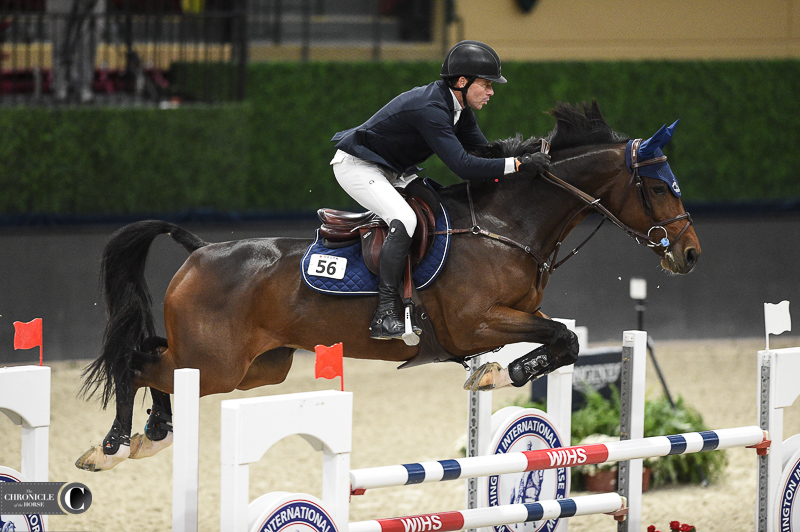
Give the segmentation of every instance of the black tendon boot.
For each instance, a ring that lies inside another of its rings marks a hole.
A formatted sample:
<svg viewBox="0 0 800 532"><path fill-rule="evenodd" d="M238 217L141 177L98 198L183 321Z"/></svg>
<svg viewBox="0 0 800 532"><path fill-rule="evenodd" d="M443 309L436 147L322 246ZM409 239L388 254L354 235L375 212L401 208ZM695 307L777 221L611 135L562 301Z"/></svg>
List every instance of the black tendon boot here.
<svg viewBox="0 0 800 532"><path fill-rule="evenodd" d="M511 378L513 386L518 387L522 386L528 382L551 372L559 367L554 362L547 346L542 345L530 353L516 360L509 364L508 369L509 377Z"/></svg>
<svg viewBox="0 0 800 532"><path fill-rule="evenodd" d="M160 441L167 437L173 430L172 421L172 415L159 405L153 404L152 409L147 410L149 416L145 426L145 433L150 440L155 441Z"/></svg>
<svg viewBox="0 0 800 532"><path fill-rule="evenodd" d="M130 446L130 432L126 433L118 419L115 418L111 428L107 434L103 441L103 453L107 455L113 455L117 453L121 446Z"/></svg>
<svg viewBox="0 0 800 532"><path fill-rule="evenodd" d="M370 325L370 335L372 339L385 339L402 338L404 330L404 319L401 306L398 305L399 300L399 292L406 259L411 243L411 239L403 223L397 219L390 222L388 234L380 251L379 265L378 304Z"/></svg>

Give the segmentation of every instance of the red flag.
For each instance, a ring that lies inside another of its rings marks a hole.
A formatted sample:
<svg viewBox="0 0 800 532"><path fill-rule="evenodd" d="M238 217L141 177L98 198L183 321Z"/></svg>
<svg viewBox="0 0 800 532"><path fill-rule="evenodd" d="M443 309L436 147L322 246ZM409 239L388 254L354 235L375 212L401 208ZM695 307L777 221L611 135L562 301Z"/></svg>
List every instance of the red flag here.
<svg viewBox="0 0 800 532"><path fill-rule="evenodd" d="M343 380L343 347L342 343L337 343L330 347L319 345L315 346L316 359L315 364L315 378L319 378L332 379L336 377L341 377L341 390L344 391Z"/></svg>
<svg viewBox="0 0 800 532"><path fill-rule="evenodd" d="M15 328L14 349L28 349L36 347L40 348L40 365L42 365L42 318L37 318L27 323L19 322L13 322Z"/></svg>

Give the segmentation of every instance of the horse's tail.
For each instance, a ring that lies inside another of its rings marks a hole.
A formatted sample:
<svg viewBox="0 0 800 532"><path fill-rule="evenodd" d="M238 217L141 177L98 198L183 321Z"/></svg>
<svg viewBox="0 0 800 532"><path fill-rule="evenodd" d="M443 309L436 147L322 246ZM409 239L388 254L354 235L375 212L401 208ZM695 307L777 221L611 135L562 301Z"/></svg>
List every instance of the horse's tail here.
<svg viewBox="0 0 800 532"><path fill-rule="evenodd" d="M107 320L101 353L83 372L84 381L80 393L88 399L102 388L101 400L105 409L113 395L128 397L132 390L132 371L136 351L145 351L155 335L152 308L152 300L144 275L149 248L156 237L167 233L190 253L208 244L195 235L174 224L155 220L148 220L127 225L112 235L104 250L101 266L101 286L105 299Z"/></svg>

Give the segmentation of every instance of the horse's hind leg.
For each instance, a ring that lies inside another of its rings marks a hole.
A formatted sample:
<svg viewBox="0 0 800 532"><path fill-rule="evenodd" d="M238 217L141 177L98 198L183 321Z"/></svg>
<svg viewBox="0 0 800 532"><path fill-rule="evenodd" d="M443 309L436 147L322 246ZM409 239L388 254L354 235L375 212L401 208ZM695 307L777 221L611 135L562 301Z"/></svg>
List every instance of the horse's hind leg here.
<svg viewBox="0 0 800 532"><path fill-rule="evenodd" d="M130 458L135 459L146 458L171 445L173 440L172 427L172 411L169 393L150 387L153 402L151 407L148 411L149 416L144 429L144 434L137 433L131 437L131 449ZM143 348L146 352L137 352L139 355L137 368L140 378L145 374L145 369L155 361L161 361L168 348L168 344L166 338L154 336L147 339L143 344ZM148 352L152 353L156 356L149 356Z"/></svg>
<svg viewBox="0 0 800 532"><path fill-rule="evenodd" d="M236 389L243 390L247 390L261 386L274 384L278 384L284 381L291 367L295 348L287 347L278 347L263 353L256 357L250 365L247 372L238 385Z"/></svg>
<svg viewBox="0 0 800 532"><path fill-rule="evenodd" d="M138 459L149 457L170 446L173 441L172 412L170 398L170 394L151 387L153 402L152 408L147 411L149 415L143 434L139 433L132 436L130 442L130 454L129 458ZM276 384L283 381L291 366L294 348L281 347L263 353L253 361L247 373L237 388L243 390L269 384Z"/></svg>
<svg viewBox="0 0 800 532"><path fill-rule="evenodd" d="M104 439L102 446L94 446L83 454L75 463L78 468L94 472L108 470L129 457L130 453L130 438L133 414L133 404L136 390L131 390L127 393L116 392L116 416L111 428Z"/></svg>
<svg viewBox="0 0 800 532"><path fill-rule="evenodd" d="M111 428L103 441L102 446L94 446L83 454L75 463L78 468L94 472L108 470L128 458L140 458L151 455L170 444L172 439L171 430L171 410L169 394L151 388L153 395L153 405L148 422L153 427L150 431L146 426L145 432L153 441L147 443L137 433L137 440L132 440L131 435L134 401L137 390L145 385L134 382L126 389L116 389L116 416ZM156 360L160 360L166 348L166 339L153 336L144 341L143 347L146 351L132 350L133 361L132 368L134 373L141 373L142 368ZM158 442L159 438L169 441ZM150 443L155 443L156 451Z"/></svg>
<svg viewBox="0 0 800 532"><path fill-rule="evenodd" d="M138 459L149 457L170 446L173 440L172 415L170 395L154 388L150 388L153 401L152 407L148 411L149 416L144 429L144 434L138 433L131 437L130 449L131 449L129 458Z"/></svg>

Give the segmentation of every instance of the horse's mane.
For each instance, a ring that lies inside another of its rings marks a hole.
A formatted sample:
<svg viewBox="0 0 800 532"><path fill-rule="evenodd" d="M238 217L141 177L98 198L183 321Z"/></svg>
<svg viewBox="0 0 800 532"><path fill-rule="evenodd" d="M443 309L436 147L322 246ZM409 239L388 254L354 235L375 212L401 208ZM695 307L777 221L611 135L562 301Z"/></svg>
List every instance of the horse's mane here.
<svg viewBox="0 0 800 532"><path fill-rule="evenodd" d="M628 141L629 137L614 131L605 121L597 103L594 99L590 104L585 102L579 105L558 102L554 108L547 113L557 119L556 127L544 138L549 142L553 152L569 148L588 145L617 143ZM477 156L494 158L511 157L538 151L540 146L540 138L534 137L525 140L520 133L511 138L494 141L471 152Z"/></svg>

